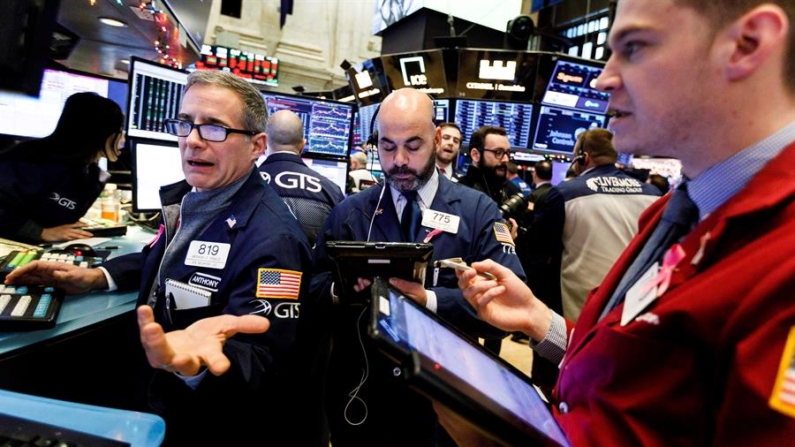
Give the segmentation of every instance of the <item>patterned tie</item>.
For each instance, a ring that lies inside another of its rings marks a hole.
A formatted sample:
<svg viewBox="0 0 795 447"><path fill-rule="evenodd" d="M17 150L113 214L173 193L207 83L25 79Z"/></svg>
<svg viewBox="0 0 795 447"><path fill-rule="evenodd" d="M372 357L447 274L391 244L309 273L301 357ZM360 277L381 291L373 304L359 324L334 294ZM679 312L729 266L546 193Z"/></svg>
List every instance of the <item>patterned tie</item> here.
<svg viewBox="0 0 795 447"><path fill-rule="evenodd" d="M687 185L684 184L675 190L657 226L637 257L629 267L602 313L600 319L623 301L627 292L648 269L656 262L660 262L668 249L676 243L691 230L693 225L698 221L699 214L698 209L689 197L687 191Z"/></svg>
<svg viewBox="0 0 795 447"><path fill-rule="evenodd" d="M413 242L416 238L421 222L421 211L417 199L417 191L408 191L400 193L405 197L406 201L401 218L401 230L402 236L405 242Z"/></svg>

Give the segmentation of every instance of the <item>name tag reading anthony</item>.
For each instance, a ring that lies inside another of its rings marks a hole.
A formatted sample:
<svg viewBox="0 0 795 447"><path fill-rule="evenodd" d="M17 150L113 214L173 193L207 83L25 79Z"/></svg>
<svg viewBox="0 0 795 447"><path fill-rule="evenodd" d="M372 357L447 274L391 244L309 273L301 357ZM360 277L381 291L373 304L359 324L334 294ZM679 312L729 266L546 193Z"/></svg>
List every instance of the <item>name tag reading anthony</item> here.
<svg viewBox="0 0 795 447"><path fill-rule="evenodd" d="M185 265L199 267L203 267L217 269L224 269L230 249L230 244L226 243L222 243L201 241L191 241L185 261Z"/></svg>
<svg viewBox="0 0 795 447"><path fill-rule="evenodd" d="M441 230L448 233L457 234L461 217L458 216L429 209L423 210L422 226Z"/></svg>

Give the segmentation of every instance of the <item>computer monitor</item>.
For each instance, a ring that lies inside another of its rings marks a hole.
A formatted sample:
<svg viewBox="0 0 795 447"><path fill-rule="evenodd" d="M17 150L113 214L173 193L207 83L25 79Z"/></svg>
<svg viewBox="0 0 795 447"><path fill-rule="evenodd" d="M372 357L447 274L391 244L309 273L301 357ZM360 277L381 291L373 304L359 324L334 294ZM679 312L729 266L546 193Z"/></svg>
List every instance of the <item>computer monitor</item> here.
<svg viewBox="0 0 795 447"><path fill-rule="evenodd" d="M133 208L135 212L155 212L161 210L159 191L161 186L170 184L184 179L180 152L176 143L150 141L132 140L131 145L133 164L132 170L133 186Z"/></svg>
<svg viewBox="0 0 795 447"><path fill-rule="evenodd" d="M571 155L578 135L586 130L605 126L606 116L600 114L577 111L547 106L540 106L532 149L546 153L557 155Z"/></svg>
<svg viewBox="0 0 795 447"><path fill-rule="evenodd" d="M127 110L127 83L124 81L93 75L72 71L53 69L45 69L42 79L39 97L28 96L24 94L6 91L0 91L0 134L32 138L44 137L52 133L56 126L66 100L72 94L80 92L94 92L102 96L113 100L120 106L123 111Z"/></svg>
<svg viewBox="0 0 795 447"><path fill-rule="evenodd" d="M127 114L127 136L134 138L146 138L155 140L177 142L177 137L166 133L163 120L176 117L178 113L188 76L187 72L133 57L130 64L129 75L129 108Z"/></svg>
<svg viewBox="0 0 795 447"><path fill-rule="evenodd" d="M585 112L603 114L607 112L609 93L599 91L594 88L596 80L603 70L603 64L597 63L590 64L583 61L575 61L558 58L552 74L540 103L547 105L569 108Z"/></svg>
<svg viewBox="0 0 795 447"><path fill-rule="evenodd" d="M512 148L527 148L529 137L531 131L533 106L531 104L503 101L496 101L457 99L455 110L455 121L462 130L462 147L468 147L471 135L479 128L483 126L493 126L505 128Z"/></svg>
<svg viewBox="0 0 795 447"><path fill-rule="evenodd" d="M350 141L354 107L353 103L346 103L305 96L299 96L268 92L262 92L270 115L280 110L291 110L301 118L304 124L304 137L307 142L302 156L329 156L341 159L347 159Z"/></svg>
<svg viewBox="0 0 795 447"><path fill-rule="evenodd" d="M345 193L347 184L348 163L344 161L327 160L314 158L303 158L303 160L309 167L330 180L338 186L343 194Z"/></svg>
<svg viewBox="0 0 795 447"><path fill-rule="evenodd" d="M371 121L375 115L375 122L372 122L372 129L376 131L378 122L376 112L381 103L368 105L359 106L357 113L359 138L362 144L366 143L370 136ZM452 100L448 99L434 99L434 114L433 121L436 125L449 121L451 116Z"/></svg>
<svg viewBox="0 0 795 447"><path fill-rule="evenodd" d="M572 162L552 161L552 176L551 183L553 186L557 185L562 182L566 180L566 174L571 166L572 166Z"/></svg>

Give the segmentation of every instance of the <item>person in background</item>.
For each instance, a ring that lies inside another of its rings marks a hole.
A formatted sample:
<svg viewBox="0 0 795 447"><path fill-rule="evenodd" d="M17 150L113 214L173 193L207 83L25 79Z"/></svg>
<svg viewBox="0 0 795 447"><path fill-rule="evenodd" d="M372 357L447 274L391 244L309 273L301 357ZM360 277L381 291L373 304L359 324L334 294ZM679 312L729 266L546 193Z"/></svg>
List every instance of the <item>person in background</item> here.
<svg viewBox="0 0 795 447"><path fill-rule="evenodd" d="M66 101L55 130L46 137L22 142L0 151L0 237L27 242L54 242L92 237L91 233L81 229L84 225L79 221L99 196L110 175L98 166L98 161L103 157L112 162L117 160L124 143L124 114L114 101L90 92L72 94Z"/></svg>
<svg viewBox="0 0 795 447"><path fill-rule="evenodd" d="M519 168L516 164L512 162L508 162L506 166L506 178L511 182L515 184L525 196L525 198L529 198L532 191L532 189L524 180L519 174Z"/></svg>
<svg viewBox="0 0 795 447"><path fill-rule="evenodd" d="M622 152L649 153L681 160L685 181L642 215L639 231L602 283L588 298L576 325L551 311L512 273L492 262L474 263L475 271L462 273L458 284L483 318L506 330L523 330L534 342L534 349L561 366L552 404L557 418L572 446L706 446L790 445L795 437L795 402L791 380L795 373L795 258L795 128L795 3L790 0L619 0L609 39L612 54L596 83L596 89L610 93L609 109L616 148ZM448 424L461 446L486 445L474 431ZM487 271L497 275L497 281L479 281L474 272Z"/></svg>
<svg viewBox="0 0 795 447"><path fill-rule="evenodd" d="M311 245L314 246L317 235L333 207L344 199L343 193L338 186L306 165L300 156L306 143L303 133L303 123L298 115L289 110L279 110L269 117L266 129L267 145L263 161L258 168L266 182L270 184L290 208L300 223Z"/></svg>
<svg viewBox="0 0 795 447"><path fill-rule="evenodd" d="M389 283L415 298L426 307L474 338L502 339L506 334L487 325L475 317L470 306L464 302L452 269L433 267L436 260L458 257L468 262L490 258L509 266L521 277L523 272L515 254L514 243L495 203L484 194L450 181L439 173L435 164L436 148L442 133L433 123L433 102L428 95L412 87L393 91L381 104L378 123L378 151L386 182L347 198L332 210L316 249L316 261L329 272L334 269L324 252L324 242L334 240L427 243L433 244L433 255L429 260L424 284L392 278ZM401 446L436 447L446 436L437 423L429 401L407 387L403 376L394 374L396 365L379 352L366 332L366 308L349 304L333 306L316 325L333 324L333 345L329 371L328 416L331 423L331 442L336 447L379 445L383 447ZM369 299L370 289L356 291L367 295L359 298L354 291L344 290L330 278L324 289L329 292L328 303L337 295L344 304ZM420 217L423 212L452 223L447 226Z"/></svg>
<svg viewBox="0 0 795 447"><path fill-rule="evenodd" d="M374 184L379 180L367 169L367 156L365 152L356 151L351 153L350 158L349 185L347 193L352 194L359 192Z"/></svg>
<svg viewBox="0 0 795 447"><path fill-rule="evenodd" d="M485 193L499 206L516 194L521 194L520 188L506 179L507 165L510 160L510 142L504 129L499 127L483 126L476 130L469 140L470 150L469 154L472 159L472 164L468 169L466 175L459 180L460 183Z"/></svg>
<svg viewBox="0 0 795 447"><path fill-rule="evenodd" d="M661 194L665 194L669 192L670 188L670 184L667 177L661 175L659 174L653 173L648 176L647 183L651 184L656 187L660 190Z"/></svg>
<svg viewBox="0 0 795 447"><path fill-rule="evenodd" d="M532 211L536 205L540 205L544 202L547 195L552 186L551 182L553 174L553 170L552 163L546 160L543 160L536 163L533 170L533 189L528 198L529 206Z"/></svg>
<svg viewBox="0 0 795 447"><path fill-rule="evenodd" d="M455 171L456 165L456 161L458 157L462 140L462 134L458 125L451 122L443 122L438 127L441 131L441 139L436 148L436 165L442 175L453 181L458 181L461 176Z"/></svg>
<svg viewBox="0 0 795 447"><path fill-rule="evenodd" d="M265 149L267 112L261 93L248 82L228 72L198 70L189 75L177 119L166 120L166 130L177 137L186 180L161 188L163 224L155 239L140 252L111 259L98 268L82 268L68 264L36 261L14 271L6 277L6 284L47 284L61 287L70 295L95 290L138 289L140 334L149 362L141 378L148 407L166 420L166 445L256 445L262 443L328 446L327 439L305 439L316 429L315 410L303 397L302 376L294 362L298 318L308 294L313 256L306 237L285 203L262 178L254 163ZM269 319L269 324L239 322L231 316L254 316ZM264 333L234 335L237 330L260 332ZM223 350L214 356L205 353L216 348ZM220 366L215 361L225 357Z"/></svg>

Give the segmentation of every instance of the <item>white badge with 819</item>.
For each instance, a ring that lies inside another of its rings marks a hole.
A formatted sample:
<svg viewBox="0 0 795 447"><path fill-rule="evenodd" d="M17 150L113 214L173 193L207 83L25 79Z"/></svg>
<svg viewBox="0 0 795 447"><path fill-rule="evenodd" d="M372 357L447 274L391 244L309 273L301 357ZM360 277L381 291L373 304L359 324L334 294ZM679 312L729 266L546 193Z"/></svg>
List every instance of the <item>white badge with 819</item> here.
<svg viewBox="0 0 795 447"><path fill-rule="evenodd" d="M185 261L185 265L199 267L203 267L217 269L224 269L231 245L227 243L210 242L202 241L191 241Z"/></svg>

